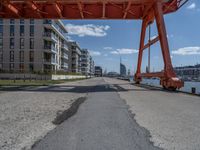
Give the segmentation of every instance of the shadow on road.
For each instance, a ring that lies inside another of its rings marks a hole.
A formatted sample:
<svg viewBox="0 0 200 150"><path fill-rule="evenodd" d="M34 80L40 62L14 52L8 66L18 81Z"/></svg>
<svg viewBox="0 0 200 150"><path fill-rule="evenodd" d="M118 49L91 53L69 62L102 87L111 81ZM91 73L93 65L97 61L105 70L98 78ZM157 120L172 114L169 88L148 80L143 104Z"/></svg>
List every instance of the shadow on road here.
<svg viewBox="0 0 200 150"><path fill-rule="evenodd" d="M25 86L11 87L2 87L1 86L0 91L5 92L14 92L18 91L23 92L62 92L79 93L97 92L111 92L116 91L120 92L133 91L139 91L143 92L154 91L164 91L164 90L160 88L149 87L145 86L147 87L142 86L142 88L140 88L134 87L130 89L126 89L121 86L122 85L126 85L124 84L101 84L101 85L91 86L87 86L63 85L59 85L40 87ZM100 87L99 88L95 88L96 86ZM126 83L126 84L130 84L131 83ZM94 89L96 90L91 90Z"/></svg>

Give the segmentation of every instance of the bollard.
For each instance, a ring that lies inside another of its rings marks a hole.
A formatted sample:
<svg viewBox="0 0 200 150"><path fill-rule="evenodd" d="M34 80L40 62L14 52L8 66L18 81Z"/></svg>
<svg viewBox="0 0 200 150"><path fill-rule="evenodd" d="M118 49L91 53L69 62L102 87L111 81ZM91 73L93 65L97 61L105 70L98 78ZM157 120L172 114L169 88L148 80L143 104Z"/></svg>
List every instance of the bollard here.
<svg viewBox="0 0 200 150"><path fill-rule="evenodd" d="M192 94L196 94L196 89L197 88L193 87L191 89Z"/></svg>

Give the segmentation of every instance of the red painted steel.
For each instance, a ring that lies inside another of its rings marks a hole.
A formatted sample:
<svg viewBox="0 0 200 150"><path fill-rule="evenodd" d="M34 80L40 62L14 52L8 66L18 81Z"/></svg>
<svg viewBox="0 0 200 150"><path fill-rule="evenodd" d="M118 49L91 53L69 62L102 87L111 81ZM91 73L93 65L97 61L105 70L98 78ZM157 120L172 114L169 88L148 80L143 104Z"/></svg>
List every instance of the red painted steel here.
<svg viewBox="0 0 200 150"><path fill-rule="evenodd" d="M161 85L166 88L170 88L175 89L183 87L183 82L178 79L175 74L172 65L169 50L168 42L166 34L165 24L163 16L165 14L174 12L189 0L0 0L0 18L18 18L55 19L138 19L142 20L142 28L140 42L140 46L139 50L137 71L135 75L135 79L138 84L141 81L142 77L159 77L161 80ZM153 73L141 74L141 66L142 60L143 50L147 48L153 44L158 41L160 41L161 48L164 62L164 71L160 73ZM145 45L144 44L145 35L147 26L153 22L155 19L156 21L159 35L156 39L149 41L149 43Z"/></svg>

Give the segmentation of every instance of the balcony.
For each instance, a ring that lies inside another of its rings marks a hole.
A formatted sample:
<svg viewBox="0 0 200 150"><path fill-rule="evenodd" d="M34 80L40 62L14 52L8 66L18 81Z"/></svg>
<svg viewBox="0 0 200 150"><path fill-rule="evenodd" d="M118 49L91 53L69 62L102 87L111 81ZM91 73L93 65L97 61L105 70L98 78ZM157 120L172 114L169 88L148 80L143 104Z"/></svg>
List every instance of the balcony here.
<svg viewBox="0 0 200 150"><path fill-rule="evenodd" d="M68 69L68 63L62 63L61 66L62 68L67 69Z"/></svg>
<svg viewBox="0 0 200 150"><path fill-rule="evenodd" d="M52 64L56 64L56 60L54 59L46 59L44 58L43 60L44 64L48 64L48 65Z"/></svg>
<svg viewBox="0 0 200 150"><path fill-rule="evenodd" d="M59 40L57 38L53 33L49 32L44 32L43 35L44 39L48 41L58 42L57 41Z"/></svg>
<svg viewBox="0 0 200 150"><path fill-rule="evenodd" d="M69 51L68 46L66 44L62 44L62 49Z"/></svg>
<svg viewBox="0 0 200 150"><path fill-rule="evenodd" d="M68 55L66 53L62 53L61 57L68 60Z"/></svg>
<svg viewBox="0 0 200 150"><path fill-rule="evenodd" d="M57 53L57 51L55 47L56 46L50 45L44 45L44 49L48 51L49 52Z"/></svg>
<svg viewBox="0 0 200 150"><path fill-rule="evenodd" d="M66 39L65 36L65 34L62 30L55 22L56 21L48 20L44 20L44 22L43 23L46 28L51 29L52 29L57 33L64 39Z"/></svg>

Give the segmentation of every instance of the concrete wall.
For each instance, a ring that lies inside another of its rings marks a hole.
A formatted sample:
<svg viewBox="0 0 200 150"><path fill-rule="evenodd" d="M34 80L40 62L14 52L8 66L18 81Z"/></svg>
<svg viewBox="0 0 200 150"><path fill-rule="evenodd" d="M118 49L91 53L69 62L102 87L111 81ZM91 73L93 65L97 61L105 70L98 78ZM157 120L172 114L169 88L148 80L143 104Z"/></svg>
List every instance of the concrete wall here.
<svg viewBox="0 0 200 150"><path fill-rule="evenodd" d="M10 80L17 79L23 79L21 80L25 79L40 80L58 80L69 79L73 79L86 78L86 76L78 75L46 75L30 74L17 74L5 73L1 73L0 75L0 79L12 79Z"/></svg>
<svg viewBox="0 0 200 150"><path fill-rule="evenodd" d="M80 75L52 75L52 79L51 77L52 80L57 80L70 79L75 79L86 78L86 76Z"/></svg>

